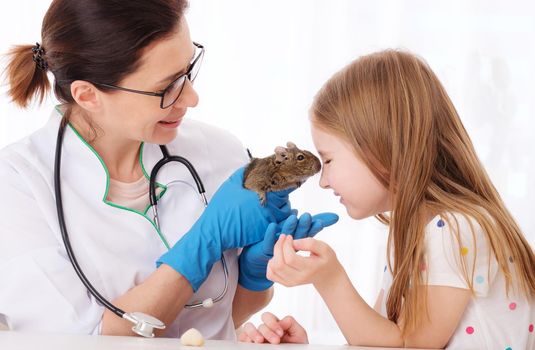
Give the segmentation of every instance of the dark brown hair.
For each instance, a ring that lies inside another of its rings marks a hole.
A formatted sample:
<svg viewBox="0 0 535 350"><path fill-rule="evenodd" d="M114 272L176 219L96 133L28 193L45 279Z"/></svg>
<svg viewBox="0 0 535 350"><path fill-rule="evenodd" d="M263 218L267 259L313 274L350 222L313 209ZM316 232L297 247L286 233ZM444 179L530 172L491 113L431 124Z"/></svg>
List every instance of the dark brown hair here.
<svg viewBox="0 0 535 350"><path fill-rule="evenodd" d="M44 50L43 58L46 62L48 69L55 77L54 92L59 101L67 105L69 111L74 102L70 89L70 83L77 80L112 84L116 84L138 68L143 49L155 41L166 37L176 30L187 6L187 0L144 0L140 1L122 0L54 0L44 18L42 26L42 46ZM8 53L9 61L6 70L9 87L9 94L13 102L24 108L36 97L41 103L50 89L47 71L39 68L33 60L32 45L20 45L15 47Z"/></svg>

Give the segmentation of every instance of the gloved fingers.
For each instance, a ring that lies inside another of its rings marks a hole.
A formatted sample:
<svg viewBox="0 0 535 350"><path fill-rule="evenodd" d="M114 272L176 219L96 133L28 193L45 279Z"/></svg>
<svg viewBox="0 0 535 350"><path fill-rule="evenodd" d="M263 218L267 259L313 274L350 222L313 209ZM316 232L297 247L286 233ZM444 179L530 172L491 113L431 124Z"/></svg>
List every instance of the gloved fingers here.
<svg viewBox="0 0 535 350"><path fill-rule="evenodd" d="M264 239L262 248L265 255L269 255L272 256L274 247L281 233L292 235L297 227L298 220L295 215L290 215L287 219L277 224L275 223L270 223Z"/></svg>
<svg viewBox="0 0 535 350"><path fill-rule="evenodd" d="M310 214L309 213L305 213L300 216L300 217L298 221L297 227L294 234L294 239L300 239L308 236L308 234L312 224L312 218Z"/></svg>
<svg viewBox="0 0 535 350"><path fill-rule="evenodd" d="M298 224L298 220L296 215L290 215L287 219L280 223L279 224L281 227L281 233L284 234L289 235L293 235L295 231Z"/></svg>
<svg viewBox="0 0 535 350"><path fill-rule="evenodd" d="M322 230L325 226L322 220L318 219L313 219L312 222L310 229L307 236L302 238L310 237L313 237Z"/></svg>
<svg viewBox="0 0 535 350"><path fill-rule="evenodd" d="M262 251L267 255L272 255L273 253L273 248L280 233L280 231L277 224L275 223L270 223L267 227L262 246Z"/></svg>
<svg viewBox="0 0 535 350"><path fill-rule="evenodd" d="M316 221L320 219L323 224L323 227L327 227L332 225L336 223L339 219L338 215L334 213L326 212L327 213L323 213L317 214L312 216L312 221Z"/></svg>
<svg viewBox="0 0 535 350"><path fill-rule="evenodd" d="M297 218L298 214L298 209L291 209L290 213L292 213L289 215L295 215Z"/></svg>
<svg viewBox="0 0 535 350"><path fill-rule="evenodd" d="M334 224L338 221L338 215L331 213L320 213L312 216L312 222L309 230L306 236L300 237L303 238L310 237L314 237L318 233L324 228ZM299 238L294 238L297 239Z"/></svg>

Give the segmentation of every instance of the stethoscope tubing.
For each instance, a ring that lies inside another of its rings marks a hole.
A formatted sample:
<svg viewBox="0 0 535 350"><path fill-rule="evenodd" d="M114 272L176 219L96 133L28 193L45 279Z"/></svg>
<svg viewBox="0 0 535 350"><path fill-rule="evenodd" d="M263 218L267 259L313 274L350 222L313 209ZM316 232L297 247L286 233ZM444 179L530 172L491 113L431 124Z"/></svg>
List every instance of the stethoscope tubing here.
<svg viewBox="0 0 535 350"><path fill-rule="evenodd" d="M88 290L97 300L100 303L122 319L125 313L122 309L118 308L101 295L94 287L87 278L78 263L73 251L67 231L62 201L60 176L61 168L61 155L64 132L67 122L62 118L59 129L57 139L55 155L54 174L54 181L57 213L62 237L69 259L77 274L84 285Z"/></svg>
<svg viewBox="0 0 535 350"><path fill-rule="evenodd" d="M127 318L128 314L123 310L117 307L100 294L87 278L77 260L71 245L67 229L63 207L60 176L61 174L61 159L62 147L65 129L68 123L62 118L58 131L55 154L54 169L54 182L57 214L61 233L68 257L76 273L86 288L95 298L99 303L118 316L122 318ZM196 170L190 162L183 157L177 156L171 156L165 146L161 144L160 148L163 154L163 158L157 162L151 172L149 183L149 193L150 203L154 212L154 220L159 230L160 229L157 211L156 176L159 169L169 162L177 161L187 167L195 181L205 207L207 206L207 201L203 184ZM223 291L214 299L209 298L203 301L185 305L184 308L193 309L203 307L209 307L215 303L223 299L228 289L228 268L223 254L220 262L222 262L225 281Z"/></svg>

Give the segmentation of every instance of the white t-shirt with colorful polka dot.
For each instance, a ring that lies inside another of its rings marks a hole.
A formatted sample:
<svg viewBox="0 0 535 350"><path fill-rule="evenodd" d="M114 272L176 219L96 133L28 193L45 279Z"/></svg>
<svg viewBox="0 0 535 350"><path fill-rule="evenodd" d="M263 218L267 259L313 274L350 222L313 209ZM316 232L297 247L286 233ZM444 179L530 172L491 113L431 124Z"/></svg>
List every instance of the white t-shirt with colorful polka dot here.
<svg viewBox="0 0 535 350"><path fill-rule="evenodd" d="M501 349L508 350L535 349L535 302L529 302L520 294L511 289L507 297L506 292L504 275L498 268L497 262L492 253L485 234L475 220L468 220L461 214L443 214L432 219L425 229L425 262L420 269L427 272L428 285L447 286L468 289L468 285L462 273L461 257L465 260L469 276L473 276L473 283L475 294L471 299L460 322L447 347L451 349ZM391 271L385 267L385 273L383 281L384 296L381 306L381 314L386 318L386 299L392 283ZM460 244L455 233L457 220L458 221ZM515 264L510 257L509 264ZM470 222L474 230L472 235Z"/></svg>

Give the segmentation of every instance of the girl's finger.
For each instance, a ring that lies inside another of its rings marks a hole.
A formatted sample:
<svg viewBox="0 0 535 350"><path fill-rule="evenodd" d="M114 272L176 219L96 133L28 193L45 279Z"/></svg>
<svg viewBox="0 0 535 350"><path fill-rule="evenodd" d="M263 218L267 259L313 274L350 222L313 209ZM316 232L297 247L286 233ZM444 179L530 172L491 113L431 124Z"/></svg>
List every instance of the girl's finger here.
<svg viewBox="0 0 535 350"><path fill-rule="evenodd" d="M266 276L269 280L280 284L288 287L293 285L292 283L293 279L292 275L287 271L289 267L275 268L272 267L273 263L273 258L268 263L266 272Z"/></svg>
<svg viewBox="0 0 535 350"><path fill-rule="evenodd" d="M284 336L284 332L282 328L279 324L279 319L273 314L269 312L266 312L262 314L261 318L263 323L268 327L280 337Z"/></svg>
<svg viewBox="0 0 535 350"><path fill-rule="evenodd" d="M299 240L293 240L293 249L303 251L307 251L315 255L319 255L321 256L326 254L329 248L327 244L321 241L317 240L313 238L307 238Z"/></svg>
<svg viewBox="0 0 535 350"><path fill-rule="evenodd" d="M266 231L262 247L264 254L268 255L272 255L273 253L273 248L276 242L277 238L276 239L277 233L277 224L275 223L270 223L267 228Z"/></svg>
<svg viewBox="0 0 535 350"><path fill-rule="evenodd" d="M253 342L250 338L245 331L243 331L239 334L238 339L239 342L244 342L251 343Z"/></svg>
<svg viewBox="0 0 535 350"><path fill-rule="evenodd" d="M271 267L271 259L268 263L266 271L266 278L271 281L277 283L281 283L282 285L280 277L275 273Z"/></svg>
<svg viewBox="0 0 535 350"><path fill-rule="evenodd" d="M245 332L250 339L255 343L263 343L265 339L262 335L257 329L251 322L247 322L243 327L244 332Z"/></svg>
<svg viewBox="0 0 535 350"><path fill-rule="evenodd" d="M286 316L279 322L284 329L286 333L284 337L287 341L291 342L304 343L308 343L308 339L306 331L292 316Z"/></svg>
<svg viewBox="0 0 535 350"><path fill-rule="evenodd" d="M280 341L281 337L280 337L274 332L265 324L261 324L258 328L258 330L267 341L272 344L276 344L280 343Z"/></svg>
<svg viewBox="0 0 535 350"><path fill-rule="evenodd" d="M292 237L287 237L283 245L282 249L283 253L283 257L286 264L289 267L294 271L299 271L300 272L305 270L307 266L306 258L299 256L294 248L293 240Z"/></svg>
<svg viewBox="0 0 535 350"><path fill-rule="evenodd" d="M287 236L283 234L281 234L278 239L274 246L273 251L273 257L270 261L273 270L276 271L283 268L285 264L284 259L282 252L282 247L285 240Z"/></svg>
<svg viewBox="0 0 535 350"><path fill-rule="evenodd" d="M283 247L286 243L285 242L289 240L291 242L292 238L291 236L281 235L281 237L275 246L274 252L274 256L268 263L268 267L266 275L271 281L277 282L285 286L292 286L296 285L300 272L294 268L288 265L286 261L284 256Z"/></svg>

